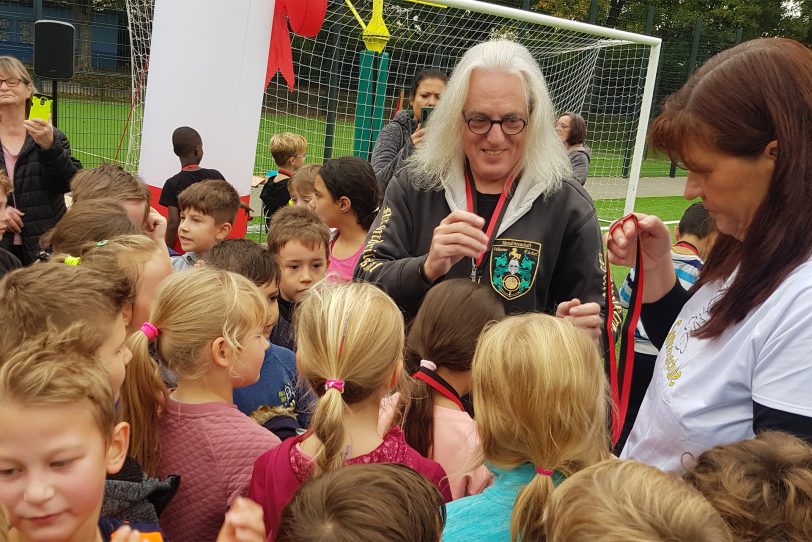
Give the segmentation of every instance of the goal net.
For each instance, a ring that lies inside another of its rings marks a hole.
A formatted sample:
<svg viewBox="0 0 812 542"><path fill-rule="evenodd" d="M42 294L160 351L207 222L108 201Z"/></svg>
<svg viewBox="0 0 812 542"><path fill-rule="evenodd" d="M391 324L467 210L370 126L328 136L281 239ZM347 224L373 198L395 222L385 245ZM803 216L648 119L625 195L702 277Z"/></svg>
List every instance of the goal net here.
<svg viewBox="0 0 812 542"><path fill-rule="evenodd" d="M644 144L661 40L471 0L442 0L442 5L404 0L384 0L383 17L390 36L382 54L365 50L361 25L346 2L331 1L321 30L315 39L292 35L292 47L296 84L292 93L278 73L265 92L255 171L260 176L276 168L267 146L271 135L288 130L302 135L308 140L307 161L320 163L326 158L354 155L369 159L377 134L398 109L410 108L406 96L414 74L430 66L450 73L463 53L477 43L499 37L514 39L527 47L541 66L558 112L573 111L585 117L588 127L587 144L591 149L591 162L586 187L595 200L600 220L612 221L632 209L638 179L644 160ZM139 126L147 66L153 0L128 0L132 49L134 106L128 164L137 159ZM355 0L354 6L363 22L368 23L372 14L372 0Z"/></svg>

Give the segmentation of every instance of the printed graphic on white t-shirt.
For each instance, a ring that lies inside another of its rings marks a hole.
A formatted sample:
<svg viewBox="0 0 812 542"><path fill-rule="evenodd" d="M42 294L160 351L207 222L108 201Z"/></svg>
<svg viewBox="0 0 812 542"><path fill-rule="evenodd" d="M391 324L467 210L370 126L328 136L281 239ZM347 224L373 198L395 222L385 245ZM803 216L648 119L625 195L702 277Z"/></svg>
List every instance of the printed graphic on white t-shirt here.
<svg viewBox="0 0 812 542"><path fill-rule="evenodd" d="M681 458L684 453L698 454L716 445L753 437L753 401L774 409L812 417L812 394L808 390L812 377L812 288L812 264L808 261L793 272L766 301L715 340L698 339L693 333L708 319L709 310L732 280L705 285L686 303L673 325L658 356L652 380L640 409L640 413L621 456L634 459L671 471L682 471Z"/></svg>

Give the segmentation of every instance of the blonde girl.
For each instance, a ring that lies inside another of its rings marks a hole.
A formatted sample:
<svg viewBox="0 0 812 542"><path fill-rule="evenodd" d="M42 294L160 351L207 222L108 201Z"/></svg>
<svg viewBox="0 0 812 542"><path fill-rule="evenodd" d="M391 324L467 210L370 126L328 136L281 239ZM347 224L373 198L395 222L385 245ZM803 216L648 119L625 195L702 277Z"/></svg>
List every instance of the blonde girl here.
<svg viewBox="0 0 812 542"><path fill-rule="evenodd" d="M487 329L480 338L472 365L474 407L483 453L495 476L494 483L481 494L454 501L448 508L448 520L443 536L444 542L476 540L543 540L542 511L546 500L555 487L575 472L610 457L607 429L608 403L607 383L597 345L593 339L566 320L542 314L509 317Z"/></svg>
<svg viewBox="0 0 812 542"><path fill-rule="evenodd" d="M160 363L177 377L177 386L168 397L160 415L157 450L150 450L157 458L157 471L160 476L179 474L182 480L180 488L162 516L162 526L170 540L215 540L229 503L247 490L253 461L264 451L279 444L278 438L239 412L232 402L232 389L256 383L268 344L263 331L269 320L269 310L262 292L246 278L230 272L208 268L201 268L173 274L163 282L153 303L149 319L133 337L131 343L134 358L148 358L151 346Z"/></svg>
<svg viewBox="0 0 812 542"><path fill-rule="evenodd" d="M397 385L402 373L402 356L404 344L404 325L401 313L392 300L378 288L368 283L321 283L310 290L297 309L296 322L297 362L300 376L308 382L318 397L309 432L291 439L260 457L254 468L249 496L264 508L266 530L275 532L282 512L300 485L312 475L333 471L346 464L367 463L398 463L406 465L423 474L438 487L446 500L450 500L450 493L443 469L436 463L423 457L406 443L398 426L381 436L377 429L380 401Z"/></svg>
<svg viewBox="0 0 812 542"><path fill-rule="evenodd" d="M382 405L381 427L386 429L391 421L401 425L407 442L424 456L440 463L449 476L452 497L457 498L479 493L490 483L491 476L487 468L475 460L482 454L474 421L464 408L462 398L471 391L471 366L477 339L486 325L504 318L504 307L495 296L492 290L466 279L452 279L433 287L427 294L408 333L406 344L406 370L411 376L408 392L385 399ZM465 318L460 318L460 309L465 306Z"/></svg>
<svg viewBox="0 0 812 542"><path fill-rule="evenodd" d="M132 301L124 309L126 332L129 337L128 347L132 350L133 336L148 318L151 305L161 282L173 272L165 247L143 234L117 236L111 239L88 243L72 259L81 266L98 270L107 275L124 275L133 289ZM121 395L120 417L131 425L131 443L129 453L150 476L157 476L157 435L154 429L158 424L158 416L166 401L167 391L159 366L148 356L134 356L127 368Z"/></svg>

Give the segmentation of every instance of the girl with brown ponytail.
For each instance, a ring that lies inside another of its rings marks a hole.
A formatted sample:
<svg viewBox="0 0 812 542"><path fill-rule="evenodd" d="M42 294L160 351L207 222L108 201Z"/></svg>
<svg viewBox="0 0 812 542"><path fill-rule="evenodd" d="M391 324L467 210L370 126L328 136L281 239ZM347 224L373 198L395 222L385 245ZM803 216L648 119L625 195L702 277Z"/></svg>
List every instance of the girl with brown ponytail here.
<svg viewBox="0 0 812 542"><path fill-rule="evenodd" d="M321 283L310 290L297 309L295 319L298 371L318 397L309 432L288 440L260 457L255 463L249 496L263 507L266 529L270 533L276 531L282 511L302 483L312 476L337 470L346 464L381 463L397 463L405 465L424 475L438 487L446 501L452 499L445 473L440 465L423 457L407 444L399 427L393 427L382 437L377 430L380 401L398 384L402 374L404 339L403 317L394 302L378 288L370 284L358 283L335 284Z"/></svg>
<svg viewBox="0 0 812 542"><path fill-rule="evenodd" d="M448 474L452 495L455 499L479 493L490 484L491 476L487 468L478 459L482 452L474 421L463 407L461 398L471 391L471 365L478 337L487 324L504 318L504 308L490 289L466 279L454 279L440 283L428 292L408 333L406 344L406 365L408 374L412 375L408 391L383 400L380 427L385 428L392 424L401 425L407 442L424 456L439 462Z"/></svg>

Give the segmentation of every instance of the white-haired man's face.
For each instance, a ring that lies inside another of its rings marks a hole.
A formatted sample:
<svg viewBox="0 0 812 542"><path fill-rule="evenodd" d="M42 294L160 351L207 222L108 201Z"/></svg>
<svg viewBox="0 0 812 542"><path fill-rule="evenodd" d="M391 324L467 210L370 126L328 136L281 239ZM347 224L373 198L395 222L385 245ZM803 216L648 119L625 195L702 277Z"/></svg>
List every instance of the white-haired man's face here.
<svg viewBox="0 0 812 542"><path fill-rule="evenodd" d="M527 132L526 128L516 135L505 135L500 124L493 124L488 132L481 135L473 133L467 125L462 127L464 153L468 159L478 189L501 188L508 177L517 168L523 156ZM528 120L528 109L523 90L523 81L518 75L487 71L475 70L471 73L468 93L460 123L475 117L483 117L495 121L510 119Z"/></svg>

